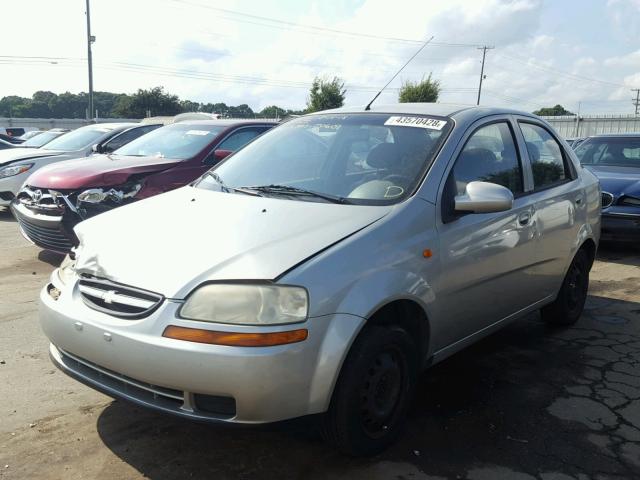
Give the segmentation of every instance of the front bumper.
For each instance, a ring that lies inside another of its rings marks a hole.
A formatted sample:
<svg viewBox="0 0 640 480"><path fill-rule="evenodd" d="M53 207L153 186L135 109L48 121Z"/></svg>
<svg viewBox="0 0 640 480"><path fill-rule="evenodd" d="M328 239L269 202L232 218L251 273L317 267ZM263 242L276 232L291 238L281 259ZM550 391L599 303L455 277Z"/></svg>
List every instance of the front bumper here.
<svg viewBox="0 0 640 480"><path fill-rule="evenodd" d="M601 240L610 241L619 241L623 242L630 241L640 241L640 208L639 210L637 214L628 212L620 213L614 212L602 213L601 228Z"/></svg>
<svg viewBox="0 0 640 480"><path fill-rule="evenodd" d="M61 370L100 391L158 410L193 419L217 422L244 423L268 423L326 411L344 357L364 320L356 316L340 314L311 318L301 324L272 327L243 327L183 320L176 317L180 302L168 300L149 316L138 320L124 320L93 310L84 304L75 285L63 288L58 300L53 300L45 286L40 295L40 319L43 330L51 342L50 352L52 360ZM271 347L233 347L201 344L165 338L160 335L168 324L222 331L260 332L307 328L309 333L308 339L300 343ZM221 412L199 406L199 398L231 400L234 405L233 411ZM56 283L57 273L53 272L52 283Z"/></svg>
<svg viewBox="0 0 640 480"><path fill-rule="evenodd" d="M73 246L73 242L65 232L62 227L62 216L57 216L40 214L33 212L17 201L11 202L11 209L19 224L21 233L27 240L44 249L60 253L68 253Z"/></svg>

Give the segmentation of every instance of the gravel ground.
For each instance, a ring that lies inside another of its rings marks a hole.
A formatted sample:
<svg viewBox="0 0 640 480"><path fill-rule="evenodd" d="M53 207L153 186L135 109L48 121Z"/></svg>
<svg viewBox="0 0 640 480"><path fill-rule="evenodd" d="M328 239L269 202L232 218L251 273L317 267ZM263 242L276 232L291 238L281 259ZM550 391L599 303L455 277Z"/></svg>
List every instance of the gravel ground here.
<svg viewBox="0 0 640 480"><path fill-rule="evenodd" d="M406 430L397 445L375 459L346 459L323 444L306 422L252 429L221 428L185 422L110 399L74 381L57 371L48 360L47 342L38 325L36 297L59 258L42 252L22 239L9 212L0 210L0 479L138 479L236 478L373 479L542 479L640 479L640 250L603 246L592 272L590 295L583 319L572 329L552 329L541 323L537 314L524 318L423 374Z"/></svg>

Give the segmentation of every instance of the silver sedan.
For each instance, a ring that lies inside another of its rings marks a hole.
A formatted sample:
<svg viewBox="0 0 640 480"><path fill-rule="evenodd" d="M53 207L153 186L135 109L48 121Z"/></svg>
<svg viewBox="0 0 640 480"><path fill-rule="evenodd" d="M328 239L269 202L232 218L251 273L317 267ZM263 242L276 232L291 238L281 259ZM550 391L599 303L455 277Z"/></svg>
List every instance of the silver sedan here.
<svg viewBox="0 0 640 480"><path fill-rule="evenodd" d="M97 216L75 227L81 245L53 275L41 294L41 325L51 341L50 352L54 363L67 374L107 394L186 418L227 423L265 423L318 413L326 437L345 453L370 455L387 447L399 434L419 371L442 360L519 317L540 308L546 321L567 326L580 318L600 233L600 193L597 179L578 162L573 152L545 121L524 112L433 104L403 104L363 109L341 109L304 116L280 125L223 161L192 185Z"/></svg>

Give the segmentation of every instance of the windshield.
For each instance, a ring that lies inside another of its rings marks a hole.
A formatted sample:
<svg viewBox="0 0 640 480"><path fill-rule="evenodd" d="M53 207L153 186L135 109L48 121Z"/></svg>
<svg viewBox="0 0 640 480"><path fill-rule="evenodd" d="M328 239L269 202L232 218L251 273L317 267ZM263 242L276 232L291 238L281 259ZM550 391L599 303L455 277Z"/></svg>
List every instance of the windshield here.
<svg viewBox="0 0 640 480"><path fill-rule="evenodd" d="M82 127L59 137L46 144L44 148L47 150L66 151L73 151L87 148L96 143L107 133L112 130L109 128L94 126L87 127Z"/></svg>
<svg viewBox="0 0 640 480"><path fill-rule="evenodd" d="M442 117L408 116L363 113L359 114L338 114L312 115L292 120L264 134L217 166L214 175L205 175L198 183L198 187L228 191L253 189L263 195L271 195L310 201L325 201L329 198L340 199L347 203L370 204L374 205L395 203L405 198L414 191L450 128L451 122Z"/></svg>
<svg viewBox="0 0 640 480"><path fill-rule="evenodd" d="M640 136L637 137L605 137L601 138L597 137L589 138L583 142L576 148L575 152L582 165L600 165L617 166L636 167L640 168Z"/></svg>
<svg viewBox="0 0 640 480"><path fill-rule="evenodd" d="M61 132L43 132L33 137L22 143L23 146L28 147L37 148L42 146L46 144L57 137L61 136Z"/></svg>
<svg viewBox="0 0 640 480"><path fill-rule="evenodd" d="M205 124L186 124L178 123L159 128L138 138L118 149L113 153L118 155L139 156L149 156L174 159L185 159L193 157L210 144L212 140L224 130L225 126Z"/></svg>

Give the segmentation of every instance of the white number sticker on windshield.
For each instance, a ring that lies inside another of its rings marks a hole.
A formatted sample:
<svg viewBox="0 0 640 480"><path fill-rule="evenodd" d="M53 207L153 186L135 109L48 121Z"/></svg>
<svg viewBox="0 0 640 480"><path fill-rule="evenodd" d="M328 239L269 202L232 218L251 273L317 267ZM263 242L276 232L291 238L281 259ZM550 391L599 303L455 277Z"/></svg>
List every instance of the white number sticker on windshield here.
<svg viewBox="0 0 640 480"><path fill-rule="evenodd" d="M413 127L436 130L441 130L446 125L446 121L437 119L413 116L392 116L383 124L389 126L402 126Z"/></svg>
<svg viewBox="0 0 640 480"><path fill-rule="evenodd" d="M190 130L185 133L188 135L194 135L205 136L209 134L211 132L204 130Z"/></svg>

